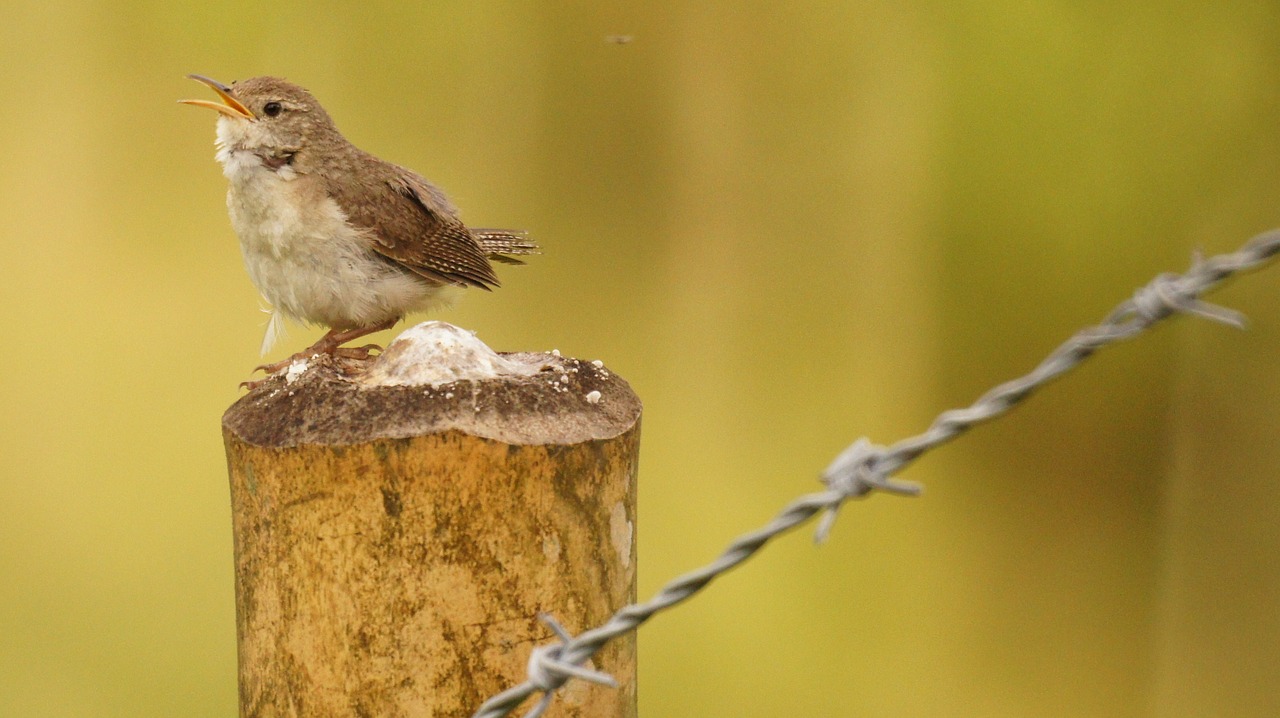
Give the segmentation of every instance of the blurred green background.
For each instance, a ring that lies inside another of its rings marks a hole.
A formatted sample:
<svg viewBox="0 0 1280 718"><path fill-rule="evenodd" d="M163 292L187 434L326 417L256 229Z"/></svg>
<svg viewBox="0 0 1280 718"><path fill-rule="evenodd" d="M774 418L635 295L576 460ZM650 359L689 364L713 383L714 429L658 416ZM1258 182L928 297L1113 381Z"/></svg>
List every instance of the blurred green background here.
<svg viewBox="0 0 1280 718"><path fill-rule="evenodd" d="M1061 340L1162 271L1185 269L1193 248L1222 252L1280 221L1280 10L1274 2L310 3L5 2L0 11L0 230L7 343L0 418L0 716L232 716L237 711L230 523L219 419L255 363L264 320L224 212L224 180L212 157L213 114L173 103L211 93L182 76L281 74L313 90L354 143L438 181L476 225L529 227L547 249L526 268L502 270L503 290L471 293L441 318L472 329L498 350L551 350L604 362L628 379L646 404L640 492L640 596L701 563L814 483L825 464L858 435L886 444L923 429L935 416L1030 368ZM1100 356L1010 416L924 458L902 476L928 486L917 501L883 496L846 507L827 546L796 533L639 634L642 716L1255 716L1280 714L1280 380L1280 269L1270 269L1213 295L1254 319L1247 334L1184 318ZM272 359L309 344L320 330L294 327Z"/></svg>

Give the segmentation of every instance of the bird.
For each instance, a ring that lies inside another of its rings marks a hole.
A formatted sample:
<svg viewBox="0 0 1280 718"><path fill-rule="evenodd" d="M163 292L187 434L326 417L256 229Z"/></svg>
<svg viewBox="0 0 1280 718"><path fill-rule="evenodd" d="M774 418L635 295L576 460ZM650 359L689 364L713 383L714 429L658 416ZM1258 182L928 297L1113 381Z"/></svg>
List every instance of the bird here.
<svg viewBox="0 0 1280 718"><path fill-rule="evenodd" d="M256 368L272 375L297 360L323 354L356 360L368 359L377 346L346 347L347 342L392 327L408 313L449 305L462 288L473 287L490 290L500 285L491 262L524 264L519 257L539 253L539 247L524 230L468 228L442 190L417 173L359 149L344 137L324 108L309 91L280 77L259 76L225 85L204 75L187 75L212 89L221 101L179 100L185 104L216 110L216 157L228 182L227 208L250 280L272 309L261 351L267 354L282 330L284 318L329 329L316 343L284 360Z"/></svg>

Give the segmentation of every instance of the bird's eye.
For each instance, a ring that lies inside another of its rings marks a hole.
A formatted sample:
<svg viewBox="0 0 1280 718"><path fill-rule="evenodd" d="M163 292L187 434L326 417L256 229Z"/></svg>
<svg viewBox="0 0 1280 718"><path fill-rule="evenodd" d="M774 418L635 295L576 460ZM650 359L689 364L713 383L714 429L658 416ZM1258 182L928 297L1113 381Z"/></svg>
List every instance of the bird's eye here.
<svg viewBox="0 0 1280 718"><path fill-rule="evenodd" d="M265 104L263 108L263 113L269 117L276 117L284 110L280 102L273 101Z"/></svg>

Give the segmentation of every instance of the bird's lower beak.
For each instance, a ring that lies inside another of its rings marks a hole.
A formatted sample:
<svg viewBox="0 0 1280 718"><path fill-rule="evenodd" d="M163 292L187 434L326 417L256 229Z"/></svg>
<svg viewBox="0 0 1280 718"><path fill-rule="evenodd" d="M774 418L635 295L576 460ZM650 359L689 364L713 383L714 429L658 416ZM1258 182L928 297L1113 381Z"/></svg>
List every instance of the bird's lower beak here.
<svg viewBox="0 0 1280 718"><path fill-rule="evenodd" d="M204 100L179 100L179 103L209 108L232 117L255 120L253 113L239 101L230 94L231 88L205 76L192 74L187 77L208 86L218 94L225 104Z"/></svg>

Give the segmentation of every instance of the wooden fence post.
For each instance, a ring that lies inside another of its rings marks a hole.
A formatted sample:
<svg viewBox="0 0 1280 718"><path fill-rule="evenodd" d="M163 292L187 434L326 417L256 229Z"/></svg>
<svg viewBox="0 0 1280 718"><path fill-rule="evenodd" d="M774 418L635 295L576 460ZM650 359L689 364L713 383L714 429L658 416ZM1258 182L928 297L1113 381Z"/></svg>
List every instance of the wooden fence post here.
<svg viewBox="0 0 1280 718"><path fill-rule="evenodd" d="M636 567L634 527L640 404L626 382L599 364L545 354L497 355L452 326L433 321L405 332L367 372L352 380L329 359L316 358L266 382L232 405L222 419L232 496L241 717L466 718L490 695L524 680L529 650L553 637L536 615L546 611L575 633L603 622L618 608L634 600ZM633 637L609 644L591 665L618 678L618 690L571 680L546 716L607 718L635 716L635 646ZM432 377L462 379L431 387Z"/></svg>

